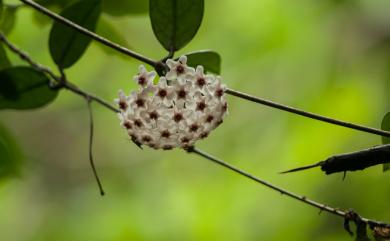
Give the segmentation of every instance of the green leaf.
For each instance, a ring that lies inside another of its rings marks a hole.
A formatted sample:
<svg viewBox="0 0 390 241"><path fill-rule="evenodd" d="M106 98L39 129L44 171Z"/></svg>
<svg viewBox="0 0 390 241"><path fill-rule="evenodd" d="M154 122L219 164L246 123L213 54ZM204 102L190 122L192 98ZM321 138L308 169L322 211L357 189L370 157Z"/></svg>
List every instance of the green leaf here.
<svg viewBox="0 0 390 241"><path fill-rule="evenodd" d="M0 20L0 29L5 35L9 34L15 25L16 17L16 13L18 8L12 7L7 7L3 9L2 17Z"/></svg>
<svg viewBox="0 0 390 241"><path fill-rule="evenodd" d="M388 112L384 117L381 124L381 129L386 131L390 131L390 112ZM386 137L382 136L382 143L385 144L390 144L390 137ZM383 164L383 171L386 171L390 169L390 163L385 163L387 164Z"/></svg>
<svg viewBox="0 0 390 241"><path fill-rule="evenodd" d="M193 52L186 54L187 58L187 63L188 65L196 68L196 66L201 65L204 67L205 71L212 72L218 74L220 74L221 68L221 58L219 54L217 52L208 50L204 50L200 51Z"/></svg>
<svg viewBox="0 0 390 241"><path fill-rule="evenodd" d="M19 175L20 171L20 167L22 163L22 154L20 148L15 140L9 131L1 124L0 125L0 179L3 179L7 177Z"/></svg>
<svg viewBox="0 0 390 241"><path fill-rule="evenodd" d="M121 33L121 32L117 30L113 24L103 15L99 20L96 31L97 34L106 38L127 48L130 48L129 44ZM99 44L98 46L102 48L102 50L108 54L113 55L117 55L123 57L124 55L104 45Z"/></svg>
<svg viewBox="0 0 390 241"><path fill-rule="evenodd" d="M142 14L147 13L147 12L149 8L149 1L147 0L102 0L102 11L106 13L113 16L122 16L130 14Z"/></svg>
<svg viewBox="0 0 390 241"><path fill-rule="evenodd" d="M0 22L2 18L3 9L4 5L3 7L3 2L4 1L0 0Z"/></svg>
<svg viewBox="0 0 390 241"><path fill-rule="evenodd" d="M50 8L54 7L62 9L63 8L70 5L71 4L75 2L75 0L34 0L41 5L46 6L44 7Z"/></svg>
<svg viewBox="0 0 390 241"><path fill-rule="evenodd" d="M174 51L180 49L190 42L195 35L199 28L203 17L204 7L204 0L188 0L184 1L178 0L150 0L150 4L149 8L152 27L155 35L164 48L169 51L173 50Z"/></svg>
<svg viewBox="0 0 390 241"><path fill-rule="evenodd" d="M7 68L11 66L11 64L10 60L9 60L3 45L4 44L0 43L0 70L5 69L3 68Z"/></svg>
<svg viewBox="0 0 390 241"><path fill-rule="evenodd" d="M56 98L58 91L54 90L49 87L49 80L46 75L37 71L30 67L12 67L0 71L0 109L31 109L41 107L51 102Z"/></svg>
<svg viewBox="0 0 390 241"><path fill-rule="evenodd" d="M61 68L67 68L76 63L86 50L91 40L90 38L77 32L73 29L59 22L55 22L50 32L49 45L51 55L55 63ZM100 0L83 0L73 4L65 9L60 15L94 32L101 12L101 5Z"/></svg>

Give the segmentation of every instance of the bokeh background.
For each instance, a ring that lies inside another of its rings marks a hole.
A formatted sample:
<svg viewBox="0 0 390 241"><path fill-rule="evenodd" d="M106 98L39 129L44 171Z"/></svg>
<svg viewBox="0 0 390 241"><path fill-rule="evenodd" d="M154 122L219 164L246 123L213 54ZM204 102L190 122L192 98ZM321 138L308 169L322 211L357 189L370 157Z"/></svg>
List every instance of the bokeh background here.
<svg viewBox="0 0 390 241"><path fill-rule="evenodd" d="M42 241L217 240L235 241L248 240L353 240L343 229L343 220L326 213L318 214L318 210L290 199L200 158L180 150L168 151L140 150L130 142L115 114L93 103L95 123L94 156L107 196L100 197L88 160L88 111L84 100L67 91L62 91L55 102L44 108L32 111L0 111L1 123L11 131L21 147L24 157L18 177L2 179L0 183L0 239L6 241ZM204 49L213 49L222 55L222 74L228 87L324 115L379 128L382 117L390 108L390 2L386 0L206 0L204 21L195 39L178 54ZM320 161L334 154L353 151L380 144L380 137L311 120L228 96L230 114L222 125L205 140L199 142L198 147L274 184L327 204L345 209L351 208L364 216L390 222L390 173L383 173L380 165L361 172L349 173L343 182L341 174L326 176L317 169L289 175L278 175L279 171ZM93 42L87 52L75 66L68 70L69 79L81 87L110 101L117 97L118 88L130 91L136 87L131 78L137 71L138 61L108 51ZM102 17L115 28L106 31L107 35L154 59L160 58L166 54L154 36L147 14L112 16L106 14ZM10 39L41 63L54 67L47 46L50 22L29 8L18 9L15 27L9 35ZM24 64L15 55L8 53L14 64Z"/></svg>

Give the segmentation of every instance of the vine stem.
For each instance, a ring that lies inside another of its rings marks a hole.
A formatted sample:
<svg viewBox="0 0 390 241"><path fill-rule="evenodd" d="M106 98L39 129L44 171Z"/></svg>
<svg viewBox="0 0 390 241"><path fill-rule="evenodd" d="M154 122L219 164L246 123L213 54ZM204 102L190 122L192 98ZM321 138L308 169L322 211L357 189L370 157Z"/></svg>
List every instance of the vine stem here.
<svg viewBox="0 0 390 241"><path fill-rule="evenodd" d="M356 124L335 119L320 115L305 111L292 107L261 98L257 97L244 93L231 89L227 89L225 93L237 97L257 103L263 105L271 107L298 115L306 117L324 122L340 126L373 134L383 136L390 137L390 132L378 129Z"/></svg>
<svg viewBox="0 0 390 241"><path fill-rule="evenodd" d="M237 97L260 104L298 115L313 119L332 124L364 132L382 136L390 137L390 132L347 122L324 116L305 111L292 107L254 96L231 89L227 89L226 93L231 95ZM160 61L156 61L128 49L122 46L92 32L53 12L33 1L29 0L19 0L22 2L32 7L40 12L57 21L60 22L97 41L126 55L130 56L155 68L157 72L162 68L161 64L165 65ZM170 51L169 57L174 52Z"/></svg>
<svg viewBox="0 0 390 241"><path fill-rule="evenodd" d="M23 3L32 7L40 12L57 21L68 26L89 37L99 42L124 54L134 58L147 64L151 66L156 67L158 62L151 59L136 52L130 50L101 36L67 19L51 11L37 3L33 1L29 0L19 0Z"/></svg>
<svg viewBox="0 0 390 241"><path fill-rule="evenodd" d="M97 170L94 163L93 152L93 147L94 127L94 123L92 110L91 103L91 99L88 98L86 99L89 113L90 122L90 126L89 145L89 158L91 167L96 181L98 185L100 191L100 195L103 196L105 195L102 184L98 175Z"/></svg>
<svg viewBox="0 0 390 241"><path fill-rule="evenodd" d="M194 147L187 149L187 152L196 154L206 159L232 171L253 181L260 184L289 197L295 200L302 202L306 204L327 212L343 218L348 220L348 211L343 211L329 206L315 201L307 198L307 197L296 194L280 187L274 185L253 175L246 172L211 155ZM385 223L370 219L366 218L361 218L361 222L362 221L372 227L390 227L390 224Z"/></svg>

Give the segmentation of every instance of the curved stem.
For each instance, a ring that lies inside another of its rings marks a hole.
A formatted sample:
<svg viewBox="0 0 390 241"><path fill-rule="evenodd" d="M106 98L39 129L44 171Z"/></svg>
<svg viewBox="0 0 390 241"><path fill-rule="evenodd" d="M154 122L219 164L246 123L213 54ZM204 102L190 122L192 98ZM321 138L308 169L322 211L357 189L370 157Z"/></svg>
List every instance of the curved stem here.
<svg viewBox="0 0 390 241"><path fill-rule="evenodd" d="M104 190L99 177L94 163L93 152L93 147L94 127L94 123L92 110L91 105L91 99L90 99L87 97L86 99L88 107L90 122L90 126L89 145L89 157L90 163L95 179L97 182L100 192L101 196L104 196L105 194Z"/></svg>
<svg viewBox="0 0 390 241"><path fill-rule="evenodd" d="M237 97L247 100L274 108L292 113L298 115L325 122L336 125L373 134L383 136L390 137L390 132L382 130L364 126L343 121L324 116L305 111L292 107L277 103L272 101L257 97L231 89L226 89L226 93L231 95Z"/></svg>
<svg viewBox="0 0 390 241"><path fill-rule="evenodd" d="M40 12L57 21L68 26L81 33L101 43L122 53L132 57L151 66L155 67L157 64L157 62L149 58L126 48L103 37L98 35L93 32L88 30L77 24L51 11L35 2L30 0L19 0L22 2L32 7Z"/></svg>
<svg viewBox="0 0 390 241"><path fill-rule="evenodd" d="M307 197L296 194L287 190L274 185L257 177L246 172L211 155L194 147L187 150L190 153L194 153L221 166L230 170L240 175L250 179L260 184L289 197L296 200L319 209L322 211L325 211L340 217L347 219L348 212L340 210L318 202L312 200L307 198ZM381 227L390 227L390 224L383 223L378 221L365 218L361 218L361 222L362 221L374 227L380 226Z"/></svg>

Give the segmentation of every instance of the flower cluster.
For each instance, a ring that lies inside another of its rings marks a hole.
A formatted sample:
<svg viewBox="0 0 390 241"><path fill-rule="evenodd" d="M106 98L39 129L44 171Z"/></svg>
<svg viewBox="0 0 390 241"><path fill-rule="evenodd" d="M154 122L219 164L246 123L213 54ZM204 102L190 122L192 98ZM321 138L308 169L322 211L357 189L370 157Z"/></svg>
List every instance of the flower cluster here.
<svg viewBox="0 0 390 241"><path fill-rule="evenodd" d="M202 66L197 66L196 70L186 65L187 60L187 56L181 56L178 61L168 59L166 63L170 69L166 75L160 78L156 85L153 81L157 74L153 71L149 73L142 64L139 68L139 73L133 78L140 87L138 91L134 91L127 97L122 90L119 93L119 97L116 101L121 111L119 114L121 124L126 130L134 142L140 145L146 145L156 149L161 149L168 150L176 147L180 147L185 149L194 145L197 140L207 137L212 130L222 123L223 119L227 112L227 103L224 97L225 87L220 76L206 75Z"/></svg>

